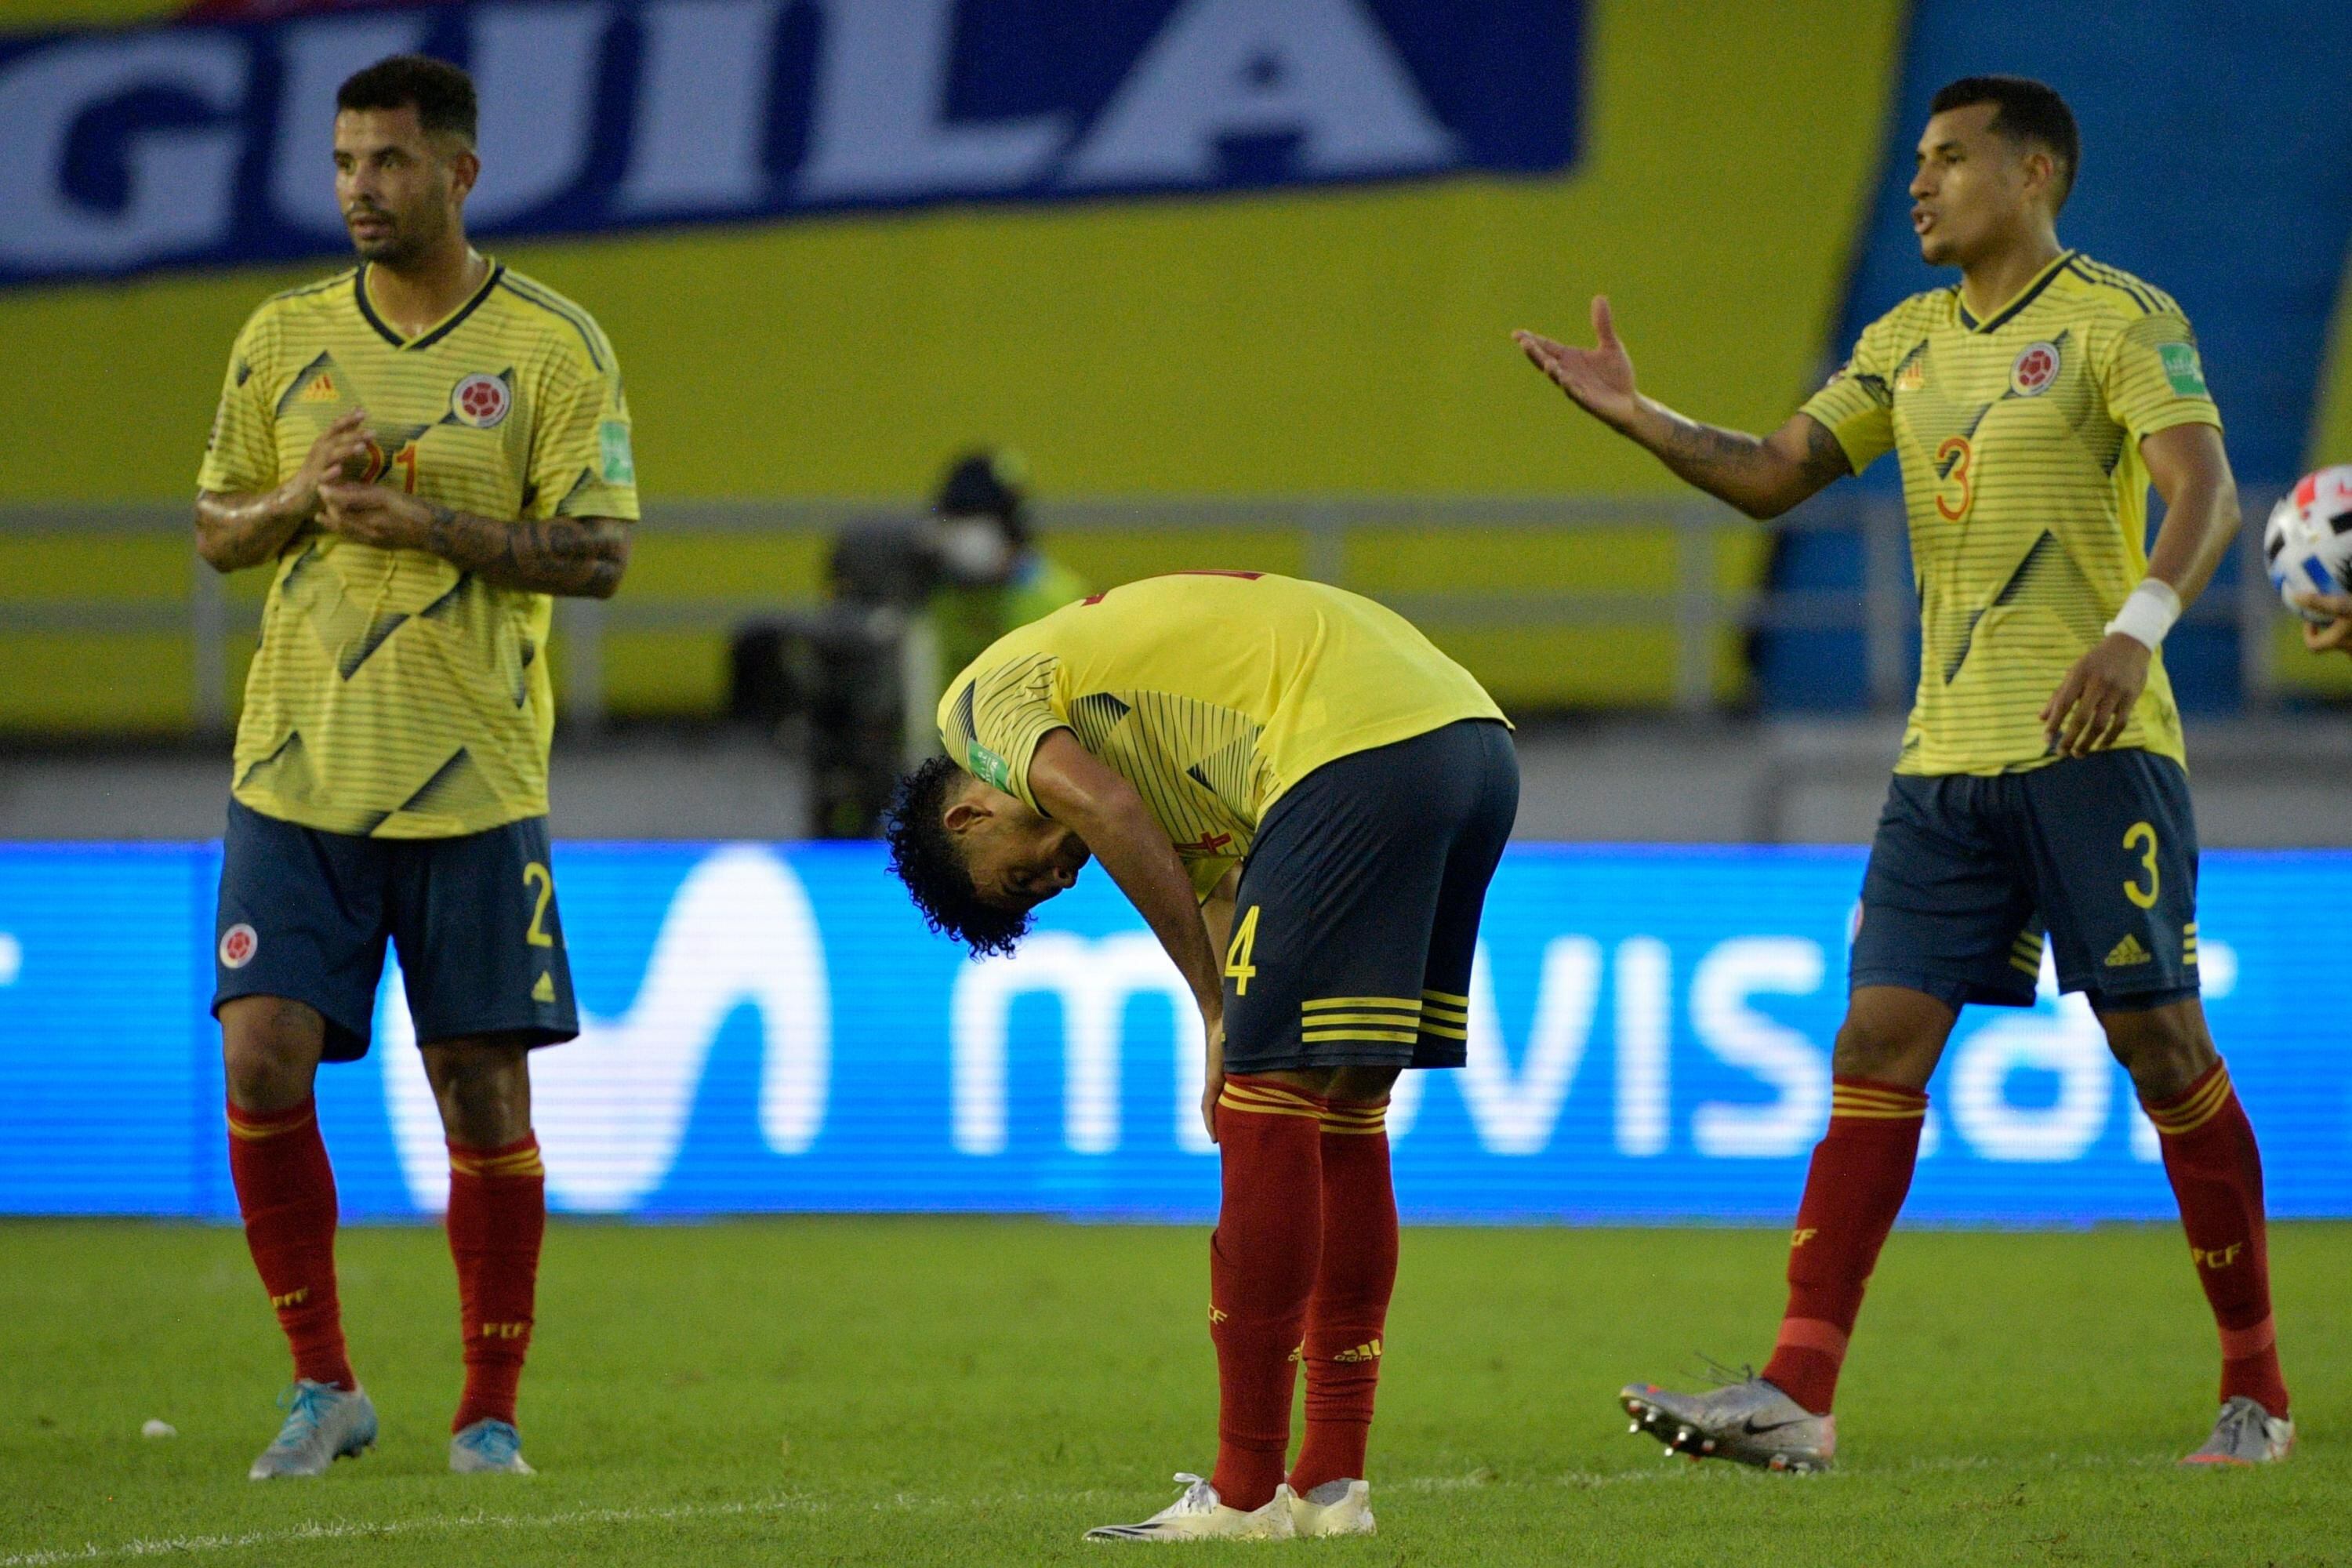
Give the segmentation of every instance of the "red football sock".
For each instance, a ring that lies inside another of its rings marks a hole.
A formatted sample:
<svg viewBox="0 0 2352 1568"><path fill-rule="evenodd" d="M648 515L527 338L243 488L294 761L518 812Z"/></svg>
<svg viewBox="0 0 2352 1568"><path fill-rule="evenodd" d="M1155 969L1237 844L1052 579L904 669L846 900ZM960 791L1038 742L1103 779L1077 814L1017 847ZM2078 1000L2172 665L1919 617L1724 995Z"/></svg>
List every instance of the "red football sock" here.
<svg viewBox="0 0 2352 1568"><path fill-rule="evenodd" d="M1787 1276L1791 1289L1773 1354L1761 1375L1816 1415L1831 1412L1835 1386L1866 1285L1910 1185L1928 1099L1921 1091L1864 1079L1834 1078L1832 1114L1827 1132L1813 1152L1794 1231Z"/></svg>
<svg viewBox="0 0 2352 1568"><path fill-rule="evenodd" d="M339 1209L333 1174L317 1122L314 1100L281 1111L251 1111L228 1104L229 1164L252 1257L292 1351L296 1377L350 1390L358 1384L349 1363L341 1327L333 1252Z"/></svg>
<svg viewBox="0 0 2352 1568"><path fill-rule="evenodd" d="M1213 1482L1224 1504L1247 1510L1265 1505L1283 1480L1298 1353L1320 1253L1322 1103L1315 1097L1256 1077L1228 1077L1216 1107L1223 1195L1211 1258L1211 1335L1218 1355L1220 1387L1219 1447Z"/></svg>
<svg viewBox="0 0 2352 1568"><path fill-rule="evenodd" d="M1304 1345L1307 1430L1289 1483L1300 1496L1331 1480L1365 1479L1367 1446L1383 1346L1384 1324L1398 1268L1398 1223L1385 1125L1386 1096L1371 1101L1332 1100L1321 1124L1321 1253L1307 1311Z"/></svg>
<svg viewBox="0 0 2352 1568"><path fill-rule="evenodd" d="M2218 1325L2223 1355L2221 1398L2252 1397L2275 1417L2288 1415L2288 1394L2278 1361L2268 1280L2263 1175L2255 1136L2222 1064L2216 1063L2181 1096L2165 1103L2144 1106L2158 1132L2164 1164L2176 1195L2194 1264Z"/></svg>
<svg viewBox="0 0 2352 1568"><path fill-rule="evenodd" d="M485 1418L514 1423L518 1388L532 1330L536 1274L545 1224L544 1173L535 1135L526 1134L521 1140L496 1149L475 1150L450 1143L451 1179L446 1226L459 1286L466 1377L463 1395L452 1426L453 1433Z"/></svg>

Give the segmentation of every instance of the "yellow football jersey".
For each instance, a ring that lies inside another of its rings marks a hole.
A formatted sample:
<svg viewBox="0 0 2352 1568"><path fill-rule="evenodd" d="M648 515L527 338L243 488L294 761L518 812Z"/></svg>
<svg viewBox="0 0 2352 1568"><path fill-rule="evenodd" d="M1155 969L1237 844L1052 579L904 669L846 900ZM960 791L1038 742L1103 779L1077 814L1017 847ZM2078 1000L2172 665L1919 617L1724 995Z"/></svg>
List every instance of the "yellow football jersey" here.
<svg viewBox="0 0 2352 1568"><path fill-rule="evenodd" d="M383 550L306 527L282 552L267 597L259 651L250 669L236 747L233 794L255 811L324 830L388 837L456 837L544 813L553 700L545 654L552 605L548 595L490 585L428 552ZM387 325L370 304L364 267L268 300L247 323L237 340L198 480L205 490L247 494L270 489L298 470L323 428L352 407L368 410L373 478L459 510L499 520L638 516L628 414L614 350L587 313L541 285L495 263L481 288L446 319L410 340Z"/></svg>
<svg viewBox="0 0 2352 1568"><path fill-rule="evenodd" d="M1504 718L1479 683L1401 616L1372 601L1321 584L1255 573L1186 573L1142 580L1077 602L1003 637L952 681L938 712L947 752L970 773L1035 806L1027 774L1037 743L1055 728L1069 728L1081 745L1132 784L1172 841L1203 897L1245 855L1265 811L1312 770L1335 759L1412 738L1460 720Z"/></svg>
<svg viewBox="0 0 2352 1568"><path fill-rule="evenodd" d="M2032 769L2052 760L2039 713L2145 574L2147 473L2138 445L2148 434L2191 422L2220 426L2188 319L2167 294L2070 249L2058 257L2000 310L1980 322L1965 308L1956 286L1912 296L1864 331L1850 361L1802 409L1835 434L1855 473L1891 447L1900 459L1923 631L1921 679L1896 771L1916 774L1990 773ZM2184 759L2179 716L2160 653L2152 658L2147 687L2118 744Z"/></svg>

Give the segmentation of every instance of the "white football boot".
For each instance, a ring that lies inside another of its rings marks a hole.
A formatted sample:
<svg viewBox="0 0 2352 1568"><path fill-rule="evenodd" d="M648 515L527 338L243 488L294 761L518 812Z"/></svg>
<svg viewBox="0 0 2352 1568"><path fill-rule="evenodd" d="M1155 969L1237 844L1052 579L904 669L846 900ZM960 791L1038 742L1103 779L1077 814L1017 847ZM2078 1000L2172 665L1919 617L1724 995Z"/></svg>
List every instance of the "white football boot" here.
<svg viewBox="0 0 2352 1568"><path fill-rule="evenodd" d="M1376 1522L1369 1502L1369 1483L1361 1479L1337 1479L1317 1486L1303 1496L1293 1494L1291 1501L1295 1534L1302 1539L1376 1534Z"/></svg>
<svg viewBox="0 0 2352 1568"><path fill-rule="evenodd" d="M356 1458L377 1441L378 1421L372 1402L362 1390L344 1391L328 1384L301 1379L278 1399L288 1415L277 1436L249 1467L248 1479L256 1480L322 1476L337 1458Z"/></svg>
<svg viewBox="0 0 2352 1568"><path fill-rule="evenodd" d="M1620 1404L1633 1421L1630 1431L1650 1435L1674 1451L1694 1458L1724 1459L1780 1472L1813 1473L1832 1468L1836 1447L1834 1416L1811 1414L1773 1384L1752 1375L1738 1383L1695 1394L1674 1394L1653 1384L1628 1385L1619 1395Z"/></svg>
<svg viewBox="0 0 2352 1568"><path fill-rule="evenodd" d="M511 1423L487 1417L471 1424L452 1436L449 1447L449 1468L453 1473L470 1474L490 1473L529 1475L536 1472L520 1456L519 1434Z"/></svg>
<svg viewBox="0 0 2352 1568"><path fill-rule="evenodd" d="M2296 1436L2292 1420L2270 1415L2263 1405L2246 1396L2235 1396L2222 1405L2211 1435L2202 1447L2179 1462L2185 1465L2210 1465L2242 1467L2282 1461L2289 1456Z"/></svg>
<svg viewBox="0 0 2352 1568"><path fill-rule="evenodd" d="M1258 1510L1244 1511L1223 1504L1215 1489L1204 1479L1180 1471L1174 1479L1187 1489L1174 1504L1138 1524L1098 1527L1088 1531L1084 1539L1090 1542L1176 1542L1209 1540L1263 1541L1294 1539L1294 1494L1286 1484L1278 1485L1274 1498Z"/></svg>

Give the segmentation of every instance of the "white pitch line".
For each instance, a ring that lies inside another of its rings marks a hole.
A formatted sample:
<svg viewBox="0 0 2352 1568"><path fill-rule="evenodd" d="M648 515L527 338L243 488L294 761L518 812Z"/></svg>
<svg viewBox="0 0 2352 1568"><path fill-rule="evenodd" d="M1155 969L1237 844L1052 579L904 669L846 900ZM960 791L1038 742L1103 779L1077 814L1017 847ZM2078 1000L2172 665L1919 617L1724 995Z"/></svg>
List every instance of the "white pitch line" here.
<svg viewBox="0 0 2352 1568"><path fill-rule="evenodd" d="M845 1502L809 1497L782 1497L752 1501L669 1507L602 1508L527 1514L477 1513L376 1521L310 1522L289 1528L236 1534L155 1537L0 1556L0 1568L47 1568L173 1554L187 1555L320 1542L463 1531L553 1529L581 1525L677 1522L748 1516L993 1507L1132 1498L1133 1488L1044 1493L1019 1492L973 1497L940 1497L903 1492L868 1502ZM1459 1476L1412 1478L1381 1483L1388 1489L1426 1494L1475 1490L1586 1489L1675 1479L1692 1467L1685 1465L1506 1479L1482 1471ZM1905 1473L1950 1473L2006 1468L2015 1462L1975 1458L1916 1458L1895 1468ZM2156 1466L2163 1461L2135 1456L2053 1456L2043 1460L2049 1469L2082 1469Z"/></svg>

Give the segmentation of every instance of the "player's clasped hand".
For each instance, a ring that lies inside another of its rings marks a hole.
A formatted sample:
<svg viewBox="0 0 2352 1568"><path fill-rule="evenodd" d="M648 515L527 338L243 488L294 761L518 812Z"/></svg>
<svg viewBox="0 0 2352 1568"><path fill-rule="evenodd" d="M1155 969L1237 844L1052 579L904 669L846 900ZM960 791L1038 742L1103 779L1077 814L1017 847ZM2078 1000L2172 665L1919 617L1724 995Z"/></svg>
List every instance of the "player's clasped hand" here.
<svg viewBox="0 0 2352 1568"><path fill-rule="evenodd" d="M2313 613L2329 615L2336 617L2326 626L2305 621L2301 629L2307 650L2316 653L2337 650L2352 656L2352 594L2319 594L2304 590L2291 596L2297 607Z"/></svg>
<svg viewBox="0 0 2352 1568"><path fill-rule="evenodd" d="M294 503L306 515L315 515L321 506L321 486L337 480L356 478L363 469L370 442L366 431L367 412L357 407L334 420L316 439L293 481Z"/></svg>
<svg viewBox="0 0 2352 1568"><path fill-rule="evenodd" d="M328 531L355 542L386 549L424 549L432 521L432 508L420 499L381 485L332 480L318 487L320 498L320 524Z"/></svg>
<svg viewBox="0 0 2352 1568"><path fill-rule="evenodd" d="M2081 757L2111 746L2122 736L2147 682L2150 660L2148 647L2125 633L2111 633L2074 664L2041 714L2052 752L2058 756Z"/></svg>

